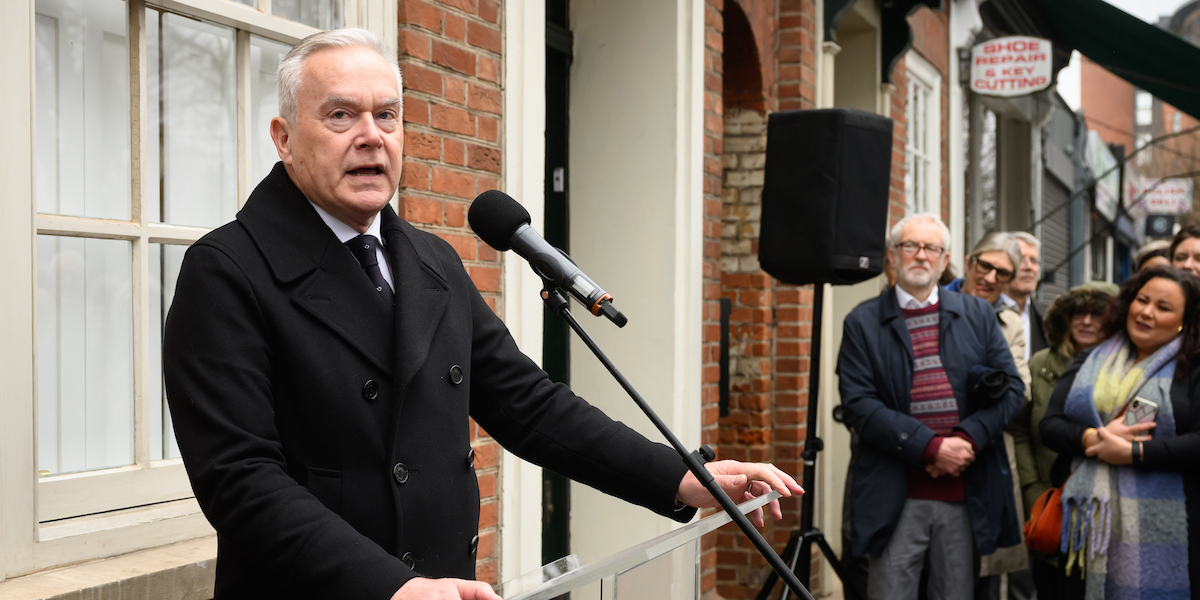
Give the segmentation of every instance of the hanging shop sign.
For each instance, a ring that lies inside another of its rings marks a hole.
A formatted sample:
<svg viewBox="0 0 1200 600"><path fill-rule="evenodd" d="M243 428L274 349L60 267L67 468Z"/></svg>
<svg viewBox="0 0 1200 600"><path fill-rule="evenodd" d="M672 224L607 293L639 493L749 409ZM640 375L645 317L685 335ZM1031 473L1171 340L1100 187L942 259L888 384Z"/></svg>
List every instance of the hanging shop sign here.
<svg viewBox="0 0 1200 600"><path fill-rule="evenodd" d="M1126 175L1126 193L1127 203L1148 214L1184 214L1191 211L1193 190L1193 181L1189 179L1170 178L1162 179L1154 179L1139 177L1132 177Z"/></svg>
<svg viewBox="0 0 1200 600"><path fill-rule="evenodd" d="M1052 46L1049 40L1025 36L1012 36L989 40L973 47L971 55L971 90L983 95L1005 97L1021 96L1049 88L1052 79L1051 52Z"/></svg>

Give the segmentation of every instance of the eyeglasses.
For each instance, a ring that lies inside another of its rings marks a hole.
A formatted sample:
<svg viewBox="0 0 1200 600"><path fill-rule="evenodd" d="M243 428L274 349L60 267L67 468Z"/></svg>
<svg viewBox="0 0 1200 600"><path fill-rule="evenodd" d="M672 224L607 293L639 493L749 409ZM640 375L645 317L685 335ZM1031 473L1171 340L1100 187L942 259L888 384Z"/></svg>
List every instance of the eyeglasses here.
<svg viewBox="0 0 1200 600"><path fill-rule="evenodd" d="M996 274L996 280L1000 283L1010 283L1015 274L1012 270L1002 269L986 261L976 258L972 258L971 261L973 263L977 276L982 277L995 270Z"/></svg>
<svg viewBox="0 0 1200 600"><path fill-rule="evenodd" d="M911 256L916 255L919 250L923 249L927 255L932 259L937 259L945 249L937 245L929 245L922 243L913 242L909 241L896 244L895 247L901 250L904 255Z"/></svg>

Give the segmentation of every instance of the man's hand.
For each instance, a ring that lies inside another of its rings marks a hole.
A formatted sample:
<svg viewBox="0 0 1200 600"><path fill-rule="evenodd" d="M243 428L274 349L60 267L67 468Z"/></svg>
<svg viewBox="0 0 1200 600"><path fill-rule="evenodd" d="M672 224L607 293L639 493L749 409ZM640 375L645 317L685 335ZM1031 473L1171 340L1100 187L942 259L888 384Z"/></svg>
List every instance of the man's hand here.
<svg viewBox="0 0 1200 600"><path fill-rule="evenodd" d="M971 443L959 437L946 437L941 443L933 464L927 467L927 471L935 478L942 474L946 474L957 477L975 460L975 454Z"/></svg>
<svg viewBox="0 0 1200 600"><path fill-rule="evenodd" d="M417 577L408 581L392 596L391 600L503 600L498 596L487 583L450 578L430 579Z"/></svg>
<svg viewBox="0 0 1200 600"><path fill-rule="evenodd" d="M804 490L791 476L769 463L746 463L730 460L710 462L705 465L718 484L735 503L740 503L768 493L773 489L778 491L785 497L790 497L794 494L803 494ZM689 470L680 483L676 497L676 501L698 508L715 507L720 505ZM764 525L762 509L760 508L748 514L750 521L760 528ZM774 519L778 520L782 518L782 512L777 501L772 501L768 506Z"/></svg>

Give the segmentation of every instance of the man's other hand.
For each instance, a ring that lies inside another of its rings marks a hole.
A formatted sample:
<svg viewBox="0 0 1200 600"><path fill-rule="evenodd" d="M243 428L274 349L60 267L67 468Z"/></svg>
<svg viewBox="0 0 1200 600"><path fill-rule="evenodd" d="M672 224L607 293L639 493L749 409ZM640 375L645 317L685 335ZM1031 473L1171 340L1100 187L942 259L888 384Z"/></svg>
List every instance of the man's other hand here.
<svg viewBox="0 0 1200 600"><path fill-rule="evenodd" d="M450 578L430 579L417 577L408 581L392 596L391 600L502 600L487 583Z"/></svg>
<svg viewBox="0 0 1200 600"><path fill-rule="evenodd" d="M735 503L741 503L768 493L773 489L779 491L782 496L790 497L794 494L803 494L804 490L791 476L769 463L746 463L730 460L709 462L705 465L718 484ZM720 505L700 481L689 471L681 481L677 493L676 500L681 503L698 508L716 507ZM754 525L761 528L764 524L762 507L747 515ZM775 520L782 519L782 512L777 501L773 501L767 506Z"/></svg>
<svg viewBox="0 0 1200 600"><path fill-rule="evenodd" d="M971 443L964 439L957 437L946 437L941 443L931 469L927 469L935 478L941 474L948 474L956 477L961 475L965 468L971 464L976 457Z"/></svg>

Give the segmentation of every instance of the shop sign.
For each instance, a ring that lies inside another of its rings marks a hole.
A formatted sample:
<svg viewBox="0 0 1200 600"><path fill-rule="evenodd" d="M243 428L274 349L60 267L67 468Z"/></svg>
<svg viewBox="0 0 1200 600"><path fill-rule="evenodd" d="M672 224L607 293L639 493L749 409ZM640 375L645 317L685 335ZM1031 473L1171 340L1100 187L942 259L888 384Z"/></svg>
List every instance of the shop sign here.
<svg viewBox="0 0 1200 600"><path fill-rule="evenodd" d="M1127 176L1127 202L1136 207L1142 212L1152 214L1184 214L1191 211L1193 187L1193 181L1189 179L1168 178L1164 179L1148 179L1140 177L1131 178Z"/></svg>
<svg viewBox="0 0 1200 600"><path fill-rule="evenodd" d="M1094 177L1102 176L1095 183L1095 199L1096 209L1111 222L1116 220L1120 190L1120 175L1116 167L1118 162L1107 145L1096 131L1088 129L1085 156L1085 160Z"/></svg>
<svg viewBox="0 0 1200 600"><path fill-rule="evenodd" d="M1052 79L1051 42L1045 39L1023 36L1011 36L989 40L973 47L971 55L971 89L977 93L990 96L1011 97L1025 95L1049 88Z"/></svg>

